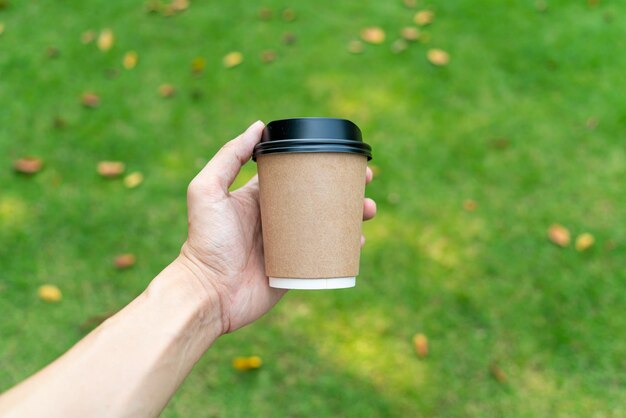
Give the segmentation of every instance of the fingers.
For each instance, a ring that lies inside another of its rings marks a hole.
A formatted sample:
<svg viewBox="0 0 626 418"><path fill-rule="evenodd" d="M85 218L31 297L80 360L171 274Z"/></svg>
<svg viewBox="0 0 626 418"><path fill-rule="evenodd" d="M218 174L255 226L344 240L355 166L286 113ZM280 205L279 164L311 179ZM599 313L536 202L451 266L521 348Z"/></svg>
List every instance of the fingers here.
<svg viewBox="0 0 626 418"><path fill-rule="evenodd" d="M377 209L377 208L376 204L374 200L369 198L365 198L364 200L363 207L363 220L368 220L372 219L376 215Z"/></svg>
<svg viewBox="0 0 626 418"><path fill-rule="evenodd" d="M372 169L368 166L367 168L366 166L366 184L369 184L373 179L373 173Z"/></svg>
<svg viewBox="0 0 626 418"><path fill-rule="evenodd" d="M196 177L193 181L196 187L205 192L214 192L228 194L228 189L235 179L241 168L250 158L255 145L259 142L264 125L262 121L257 121L249 127L239 136L225 144Z"/></svg>

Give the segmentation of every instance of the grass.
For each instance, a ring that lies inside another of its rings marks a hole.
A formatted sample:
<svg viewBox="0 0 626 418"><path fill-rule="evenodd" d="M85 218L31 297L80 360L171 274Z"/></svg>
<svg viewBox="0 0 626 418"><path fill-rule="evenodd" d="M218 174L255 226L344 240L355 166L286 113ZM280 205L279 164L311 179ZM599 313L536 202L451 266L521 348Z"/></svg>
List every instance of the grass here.
<svg viewBox="0 0 626 418"><path fill-rule="evenodd" d="M625 242L626 97L620 89L626 62L618 40L626 38L624 3L551 0L543 12L532 2L461 1L417 3L436 11L428 45L416 44L396 56L388 48L401 27L411 24L414 12L400 2L290 2L298 20L285 23L279 15L286 2L269 0L262 4L275 12L268 22L257 19L258 6L245 1L193 2L187 12L170 18L146 14L142 2L92 1L67 3L11 1L0 14L6 28L0 38L0 237L0 390L6 389L56 358L83 335L79 325L92 316L118 309L134 297L176 255L186 233L185 190L189 179L222 144L255 120L321 115L354 119L373 148L377 177L366 193L378 201L379 217L364 227L368 241L362 255L361 272L356 289L330 292L291 292L274 311L255 324L218 341L200 361L162 416L293 417L321 416L624 417L626 306ZM119 180L104 181L95 174L98 160L121 160L147 178L139 188L128 191ZM592 232L597 243L587 252L553 246L545 236L552 223L562 223L574 233ZM384 45L367 47L362 55L349 55L345 45L369 25L380 25L388 34ZM81 32L109 27L117 35L114 47L105 53L80 41ZM27 154L43 157L46 168L31 179L13 174L12 161ZM264 358L262 369L244 375L231 368L232 357L255 354ZM65 295L60 304L46 304L36 298L38 285L56 283ZM115 272L110 260L121 252L135 252L139 263L129 271ZM431 46L451 52L450 66L435 68L424 57ZM418 360L410 340L417 331L429 336L430 355ZM222 56L235 49L246 57L241 66L228 70L221 65ZM92 90L102 97L99 109L82 109L79 96ZM139 65L129 72L120 66L124 52L137 50ZM179 94L169 100L157 96L162 83L174 84ZM201 75L190 73L193 58L202 56L208 64ZM258 60L263 49L275 49L279 59L268 65ZM506 375L505 382L496 381L488 370L496 362ZM280 43L284 32L296 33L297 42L290 46ZM239 184L255 172L254 164L245 166ZM473 213L462 209L466 198L478 203ZM59 48L58 58L46 57L48 47ZM68 126L56 130L53 119L62 118Z"/></svg>

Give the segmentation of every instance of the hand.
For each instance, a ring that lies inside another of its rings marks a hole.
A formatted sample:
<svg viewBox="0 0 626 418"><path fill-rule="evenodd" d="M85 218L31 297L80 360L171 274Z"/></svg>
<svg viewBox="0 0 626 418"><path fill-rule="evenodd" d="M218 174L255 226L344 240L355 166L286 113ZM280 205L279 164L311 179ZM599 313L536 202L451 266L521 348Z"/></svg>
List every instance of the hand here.
<svg viewBox="0 0 626 418"><path fill-rule="evenodd" d="M256 320L275 305L286 291L269 287L268 278L265 274L259 202L259 188L257 175L244 186L232 193L228 190L242 167L251 157L254 147L260 140L264 124L259 121L252 125L241 135L225 144L196 177L191 182L188 189L188 219L189 227L188 238L183 247L178 261L193 272L193 277L213 296L217 295L216 299L221 311L222 333L231 332ZM364 199L364 221L373 218L376 212L375 202L370 199ZM372 172L368 167L365 176L367 184L372 180Z"/></svg>

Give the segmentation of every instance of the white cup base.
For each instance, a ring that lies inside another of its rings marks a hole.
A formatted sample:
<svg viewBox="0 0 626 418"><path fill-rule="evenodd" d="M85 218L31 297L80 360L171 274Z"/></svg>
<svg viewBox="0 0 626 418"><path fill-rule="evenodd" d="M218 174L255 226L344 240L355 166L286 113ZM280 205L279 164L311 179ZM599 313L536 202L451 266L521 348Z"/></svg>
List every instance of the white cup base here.
<svg viewBox="0 0 626 418"><path fill-rule="evenodd" d="M271 288L310 290L331 289L351 288L356 286L356 277L321 278L315 279L284 278L269 277L269 284Z"/></svg>

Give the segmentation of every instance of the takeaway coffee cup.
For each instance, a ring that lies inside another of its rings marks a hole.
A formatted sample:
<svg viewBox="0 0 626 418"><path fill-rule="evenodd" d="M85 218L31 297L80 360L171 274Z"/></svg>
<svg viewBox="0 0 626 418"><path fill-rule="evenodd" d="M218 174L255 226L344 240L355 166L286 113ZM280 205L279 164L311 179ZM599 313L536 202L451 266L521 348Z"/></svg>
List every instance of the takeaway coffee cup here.
<svg viewBox="0 0 626 418"><path fill-rule="evenodd" d="M293 289L332 289L354 287L359 270L360 244L366 165L371 156L371 147L363 142L360 129L352 122L344 119L320 118L296 118L273 121L267 124L260 143L255 147L253 157L258 166L260 193L260 203L265 261L265 272L269 277L270 287Z"/></svg>

